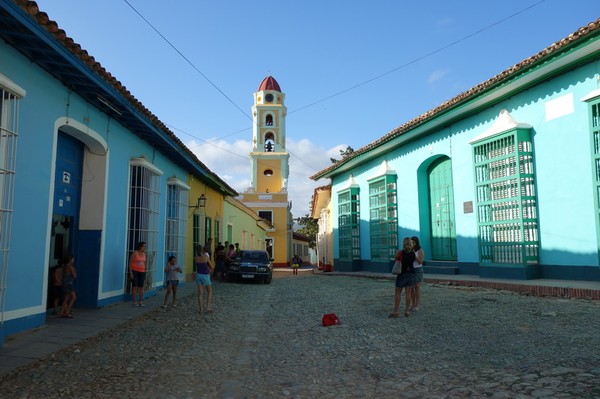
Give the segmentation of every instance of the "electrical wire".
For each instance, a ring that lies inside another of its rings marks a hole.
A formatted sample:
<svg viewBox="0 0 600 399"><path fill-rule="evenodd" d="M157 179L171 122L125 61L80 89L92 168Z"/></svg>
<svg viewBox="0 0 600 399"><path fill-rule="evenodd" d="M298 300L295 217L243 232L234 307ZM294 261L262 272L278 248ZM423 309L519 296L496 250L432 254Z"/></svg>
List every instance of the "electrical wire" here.
<svg viewBox="0 0 600 399"><path fill-rule="evenodd" d="M407 67L459 44L494 27L503 23L547 1L545 0L540 0L520 10L456 40L423 55L417 57L401 65L372 77L359 83L288 112L288 115L298 112L349 92ZM199 74L210 84L239 111L254 124L254 120L223 91L196 66L174 45L149 21L127 0L122 0L149 26L176 52ZM208 144L237 156L247 157L228 150L224 149L201 138L188 133L180 129L170 126L174 129L193 138L204 142L205 143L189 148L195 148L204 144ZM314 166L310 165L301 158L295 155L288 150L287 152L294 157L313 170L315 170ZM225 138L245 131L253 127L242 129L223 136L219 139Z"/></svg>
<svg viewBox="0 0 600 399"><path fill-rule="evenodd" d="M130 4L128 0L122 0L145 22L175 51L197 72L210 84L248 119L252 120L252 118L244 111L223 91L211 80L197 67L173 44L151 23L135 8Z"/></svg>

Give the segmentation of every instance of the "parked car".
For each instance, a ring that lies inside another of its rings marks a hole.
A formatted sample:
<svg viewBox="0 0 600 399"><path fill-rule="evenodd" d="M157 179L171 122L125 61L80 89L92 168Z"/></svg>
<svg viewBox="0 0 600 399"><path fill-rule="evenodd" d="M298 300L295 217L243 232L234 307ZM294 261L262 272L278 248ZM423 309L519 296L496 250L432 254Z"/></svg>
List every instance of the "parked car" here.
<svg viewBox="0 0 600 399"><path fill-rule="evenodd" d="M234 260L229 265L226 271L227 278L231 280L253 280L262 281L270 285L272 278L273 268L271 260L267 251L263 250L242 250Z"/></svg>

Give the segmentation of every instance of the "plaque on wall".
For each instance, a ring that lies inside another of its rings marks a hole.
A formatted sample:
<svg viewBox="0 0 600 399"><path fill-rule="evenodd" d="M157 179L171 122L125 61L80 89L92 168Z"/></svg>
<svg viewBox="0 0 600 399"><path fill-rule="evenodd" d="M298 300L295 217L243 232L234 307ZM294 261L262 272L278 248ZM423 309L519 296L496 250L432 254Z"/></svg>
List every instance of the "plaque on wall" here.
<svg viewBox="0 0 600 399"><path fill-rule="evenodd" d="M463 203L463 209L465 214L469 213L473 213L473 201L467 201Z"/></svg>

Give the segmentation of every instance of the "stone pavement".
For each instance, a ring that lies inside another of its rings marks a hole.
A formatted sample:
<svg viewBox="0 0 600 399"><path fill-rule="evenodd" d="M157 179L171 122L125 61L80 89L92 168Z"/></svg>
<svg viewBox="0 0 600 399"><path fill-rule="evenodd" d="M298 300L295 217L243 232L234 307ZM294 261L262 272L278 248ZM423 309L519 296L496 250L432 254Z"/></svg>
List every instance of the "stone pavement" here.
<svg viewBox="0 0 600 399"><path fill-rule="evenodd" d="M95 336L161 307L165 293L161 289L157 294L146 299L146 308L133 307L131 302L124 302L98 309L75 309L75 319L60 319L54 316L47 316L47 324L34 330L7 337L4 345L0 350L0 377L18 368L79 342ZM565 281L561 280L539 280L523 281L482 279L476 276L452 275L426 275L426 284L487 288L514 291L539 296L555 296L567 298L600 299L600 282ZM323 273L315 269L305 267L300 270L300 274L317 273L333 277L341 275L391 280L395 277L378 273L358 272L347 273L339 272L331 272ZM179 300L196 293L195 283L189 282L179 286L178 294ZM291 273L291 269L276 269L276 273Z"/></svg>

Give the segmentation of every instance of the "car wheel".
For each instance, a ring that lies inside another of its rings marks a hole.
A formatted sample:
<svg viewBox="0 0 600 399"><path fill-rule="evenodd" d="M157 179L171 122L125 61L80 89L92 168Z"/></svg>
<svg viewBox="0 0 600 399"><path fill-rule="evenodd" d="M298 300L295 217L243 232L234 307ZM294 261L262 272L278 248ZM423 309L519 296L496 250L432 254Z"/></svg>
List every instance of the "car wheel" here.
<svg viewBox="0 0 600 399"><path fill-rule="evenodd" d="M267 277L264 281L265 283L266 284L270 284L272 280L272 276Z"/></svg>

